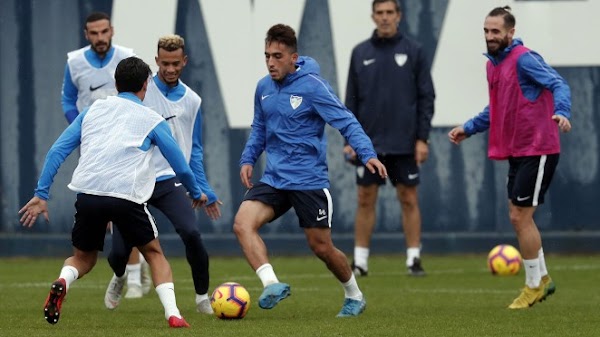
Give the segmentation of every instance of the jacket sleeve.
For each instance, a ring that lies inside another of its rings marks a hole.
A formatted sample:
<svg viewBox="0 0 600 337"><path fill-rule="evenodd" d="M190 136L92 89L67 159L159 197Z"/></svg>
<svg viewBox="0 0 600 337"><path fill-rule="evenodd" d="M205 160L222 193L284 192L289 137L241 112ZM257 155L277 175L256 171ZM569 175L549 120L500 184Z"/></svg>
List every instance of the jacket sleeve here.
<svg viewBox="0 0 600 337"><path fill-rule="evenodd" d="M345 139L348 144L354 149L362 163L365 165L370 158L378 158L371 141L356 118L351 111L346 108L335 94L330 86L324 80L320 79L315 83L312 100L314 108L324 121L339 131Z"/></svg>
<svg viewBox="0 0 600 337"><path fill-rule="evenodd" d="M346 88L345 105L352 113L356 116L358 112L358 78L357 71L355 67L356 49L354 49L352 53L348 74L347 84Z"/></svg>
<svg viewBox="0 0 600 337"><path fill-rule="evenodd" d="M464 123L463 128L468 137L469 136L481 132L483 132L489 129L490 122L489 115L489 106L486 106L483 111L476 116Z"/></svg>
<svg viewBox="0 0 600 337"><path fill-rule="evenodd" d="M202 192L195 179L194 175L183 154L179 146L172 135L171 130L166 121L163 120L149 133L148 138L158 147L162 154L171 166L179 179L190 193L194 199L200 199Z"/></svg>
<svg viewBox="0 0 600 337"><path fill-rule="evenodd" d="M426 141L429 139L429 135L431 128L431 123L434 112L435 91L431 75L431 68L423 50L420 46L417 50L416 78L417 90L417 125L416 138L422 140Z"/></svg>
<svg viewBox="0 0 600 337"><path fill-rule="evenodd" d="M555 109L554 113L570 119L571 105L571 94L569 86L562 76L557 73L556 70L549 66L539 54L533 51L530 51L520 56L517 65L517 70L520 80L530 81L551 91L553 95ZM536 92L536 97L527 97L534 100L540 92Z"/></svg>
<svg viewBox="0 0 600 337"><path fill-rule="evenodd" d="M44 200L49 200L49 192L54 178L65 159L80 145L81 139L81 130L83 118L87 112L86 108L80 115L76 116L75 120L67 127L51 147L47 154L34 195Z"/></svg>
<svg viewBox="0 0 600 337"><path fill-rule="evenodd" d="M209 184L207 180L204 168L203 159L202 130L202 119L201 108L199 108L197 113L192 135L192 148L190 160L190 166L197 182L200 188L206 195L208 199L207 204L211 204L217 201L219 199Z"/></svg>
<svg viewBox="0 0 600 337"><path fill-rule="evenodd" d="M61 103L65 117L69 123L69 124L73 122L79 113L76 104L78 96L78 90L72 81L72 79L69 68L68 63L65 66L63 83L61 93Z"/></svg>
<svg viewBox="0 0 600 337"><path fill-rule="evenodd" d="M264 150L266 145L266 127L264 118L264 114L262 109L257 86L254 102L254 116L250 134L240 159L239 166L250 165L254 166L258 158Z"/></svg>

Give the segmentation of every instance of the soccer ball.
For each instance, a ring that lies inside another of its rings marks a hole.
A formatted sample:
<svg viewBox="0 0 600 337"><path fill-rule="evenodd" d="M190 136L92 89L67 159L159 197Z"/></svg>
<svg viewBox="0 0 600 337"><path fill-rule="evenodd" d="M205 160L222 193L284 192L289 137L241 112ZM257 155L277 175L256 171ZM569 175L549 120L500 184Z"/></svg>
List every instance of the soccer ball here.
<svg viewBox="0 0 600 337"><path fill-rule="evenodd" d="M521 267L522 259L520 253L515 247L507 244L496 245L489 253L487 261L488 261L488 267L493 275L517 275Z"/></svg>
<svg viewBox="0 0 600 337"><path fill-rule="evenodd" d="M213 292L210 299L212 308L216 317L223 319L240 319L244 317L248 311L250 306L250 296L247 290L240 284L233 282L227 282L218 286Z"/></svg>

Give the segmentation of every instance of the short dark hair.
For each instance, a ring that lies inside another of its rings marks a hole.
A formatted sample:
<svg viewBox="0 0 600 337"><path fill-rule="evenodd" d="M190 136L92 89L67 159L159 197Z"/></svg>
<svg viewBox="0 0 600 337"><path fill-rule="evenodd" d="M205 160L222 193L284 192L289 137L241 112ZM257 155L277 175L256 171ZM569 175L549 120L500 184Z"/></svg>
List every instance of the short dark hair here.
<svg viewBox="0 0 600 337"><path fill-rule="evenodd" d="M399 1L397 0L373 0L372 5L372 12L376 11L375 10L375 6L378 4L388 2L393 2L395 5L397 13L401 11L401 7Z"/></svg>
<svg viewBox="0 0 600 337"><path fill-rule="evenodd" d="M85 23L85 29L87 29L87 23L94 22L102 20L108 20L110 24L110 18L107 13L101 12L93 12L87 16Z"/></svg>
<svg viewBox="0 0 600 337"><path fill-rule="evenodd" d="M137 93L142 89L144 84L151 74L150 68L144 61L137 57L133 56L124 59L119 62L115 71L115 82L118 93L129 92Z"/></svg>
<svg viewBox="0 0 600 337"><path fill-rule="evenodd" d="M510 29L514 28L516 24L516 20L514 16L511 12L511 7L507 6L503 6L505 7L497 7L493 9L489 12L488 17L491 17L502 16L504 20L504 27Z"/></svg>
<svg viewBox="0 0 600 337"><path fill-rule="evenodd" d="M289 47L293 53L297 53L297 40L294 29L289 26L282 24L276 24L269 29L266 35L265 44L269 44L274 42L281 43Z"/></svg>

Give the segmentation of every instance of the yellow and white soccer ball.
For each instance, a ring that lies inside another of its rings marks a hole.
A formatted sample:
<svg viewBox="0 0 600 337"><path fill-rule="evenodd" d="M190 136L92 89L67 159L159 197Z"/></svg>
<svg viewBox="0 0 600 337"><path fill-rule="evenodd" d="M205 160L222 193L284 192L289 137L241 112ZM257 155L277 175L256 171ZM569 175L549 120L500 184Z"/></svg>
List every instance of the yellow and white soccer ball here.
<svg viewBox="0 0 600 337"><path fill-rule="evenodd" d="M247 313L250 306L250 296L247 290L243 286L238 283L232 282L227 282L218 286L213 292L210 299L215 316L221 319L242 319Z"/></svg>
<svg viewBox="0 0 600 337"><path fill-rule="evenodd" d="M501 244L496 246L489 252L487 261L489 269L493 275L515 275L519 273L522 262L522 258L518 250L513 246L506 244Z"/></svg>

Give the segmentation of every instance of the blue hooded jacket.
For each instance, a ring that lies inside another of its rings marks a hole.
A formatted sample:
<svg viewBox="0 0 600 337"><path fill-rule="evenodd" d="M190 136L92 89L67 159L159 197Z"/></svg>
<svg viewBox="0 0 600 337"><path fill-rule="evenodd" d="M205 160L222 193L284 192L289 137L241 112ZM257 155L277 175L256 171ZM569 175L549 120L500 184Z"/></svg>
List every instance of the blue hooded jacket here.
<svg viewBox="0 0 600 337"><path fill-rule="evenodd" d="M370 140L354 116L337 97L328 83L319 74L319 64L311 57L300 57L296 63L297 69L295 73L289 74L281 82L275 81L268 75L259 81L256 88L254 105L255 109L252 130L240 160L240 165L254 165L262 152L266 151L266 169L260 181L275 188L289 190L312 190L330 187L326 157L327 149L325 130L326 123L339 130L349 144L356 152L360 160L364 163L377 156Z"/></svg>

